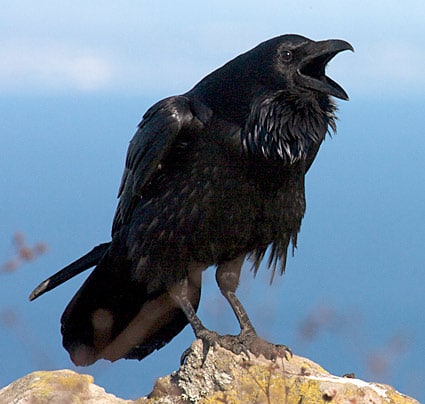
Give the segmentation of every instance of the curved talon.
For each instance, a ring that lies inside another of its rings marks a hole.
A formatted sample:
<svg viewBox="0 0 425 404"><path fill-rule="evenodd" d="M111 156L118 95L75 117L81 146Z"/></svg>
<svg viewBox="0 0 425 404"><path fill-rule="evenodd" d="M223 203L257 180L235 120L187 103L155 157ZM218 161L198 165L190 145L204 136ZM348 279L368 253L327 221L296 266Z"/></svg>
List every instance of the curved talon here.
<svg viewBox="0 0 425 404"><path fill-rule="evenodd" d="M205 364L207 355L211 346L215 344L214 343L210 341L206 340L202 340L203 344L203 351L201 367Z"/></svg>
<svg viewBox="0 0 425 404"><path fill-rule="evenodd" d="M293 357L293 353L292 353L291 349L285 346L282 346L284 350L284 356L286 360L288 360L292 358Z"/></svg>
<svg viewBox="0 0 425 404"><path fill-rule="evenodd" d="M276 361L278 357L283 358L284 358L288 361L289 359L293 357L292 351L287 347L284 345L278 345L270 344L274 346L275 350L274 352L271 352L269 359L273 361Z"/></svg>
<svg viewBox="0 0 425 404"><path fill-rule="evenodd" d="M241 344L241 350L247 357L249 361L251 358L249 354L249 352L246 346L242 343Z"/></svg>
<svg viewBox="0 0 425 404"><path fill-rule="evenodd" d="M187 358L190 354L192 352L192 348L190 347L189 347L181 354L180 361L180 366L183 366L185 363Z"/></svg>
<svg viewBox="0 0 425 404"><path fill-rule="evenodd" d="M205 363L206 357L211 346L213 346L223 337L214 331L204 329L197 337L201 339L203 343L203 356L202 365Z"/></svg>

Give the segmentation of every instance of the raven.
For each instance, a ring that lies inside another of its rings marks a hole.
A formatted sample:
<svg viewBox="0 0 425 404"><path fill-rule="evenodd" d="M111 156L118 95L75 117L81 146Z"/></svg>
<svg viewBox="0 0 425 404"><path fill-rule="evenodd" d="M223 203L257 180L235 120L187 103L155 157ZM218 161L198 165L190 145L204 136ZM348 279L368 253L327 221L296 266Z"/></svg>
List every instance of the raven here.
<svg viewBox="0 0 425 404"><path fill-rule="evenodd" d="M129 146L113 224L111 242L102 244L40 284L30 295L30 301L88 268L96 267L67 306L61 318L63 344L75 365L89 365L102 358L114 361L120 358L141 359L165 345L190 322L196 337L203 339L205 351L215 342L236 353L247 352L273 359L291 354L288 347L267 342L258 336L236 294L242 263L249 258L256 273L264 257L269 254L267 263L273 274L277 268L284 273L288 245L295 247L305 209L304 177L311 165L327 132L335 131L336 107L331 97L349 100L346 92L325 74L326 65L338 52L354 49L348 42L336 39L317 41L293 34L275 37L238 56L204 78L188 92L159 101L146 112ZM196 313L200 297L202 272L209 266L216 266L216 280L220 290L233 309L241 328L239 335L220 335L204 327Z"/></svg>

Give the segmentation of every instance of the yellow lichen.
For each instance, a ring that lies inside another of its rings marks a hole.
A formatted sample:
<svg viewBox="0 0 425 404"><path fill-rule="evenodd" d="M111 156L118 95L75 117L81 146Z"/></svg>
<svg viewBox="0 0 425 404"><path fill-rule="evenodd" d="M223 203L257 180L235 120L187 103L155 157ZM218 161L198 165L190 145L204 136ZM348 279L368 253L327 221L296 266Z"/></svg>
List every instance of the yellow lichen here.
<svg viewBox="0 0 425 404"><path fill-rule="evenodd" d="M64 370L55 372L41 371L34 372L32 382L28 385L32 391L36 390L38 395L41 397L51 397L57 390L79 392L84 393L87 389L89 384L94 382L93 376L79 374L71 371Z"/></svg>

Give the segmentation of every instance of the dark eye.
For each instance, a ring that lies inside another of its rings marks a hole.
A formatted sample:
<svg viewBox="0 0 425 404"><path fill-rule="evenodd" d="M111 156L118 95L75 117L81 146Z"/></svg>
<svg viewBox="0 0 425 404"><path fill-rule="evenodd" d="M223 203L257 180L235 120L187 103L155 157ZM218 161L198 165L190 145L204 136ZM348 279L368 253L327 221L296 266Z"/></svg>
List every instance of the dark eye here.
<svg viewBox="0 0 425 404"><path fill-rule="evenodd" d="M281 53L281 58L283 62L287 63L291 61L293 57L293 55L291 51L289 50L283 50Z"/></svg>

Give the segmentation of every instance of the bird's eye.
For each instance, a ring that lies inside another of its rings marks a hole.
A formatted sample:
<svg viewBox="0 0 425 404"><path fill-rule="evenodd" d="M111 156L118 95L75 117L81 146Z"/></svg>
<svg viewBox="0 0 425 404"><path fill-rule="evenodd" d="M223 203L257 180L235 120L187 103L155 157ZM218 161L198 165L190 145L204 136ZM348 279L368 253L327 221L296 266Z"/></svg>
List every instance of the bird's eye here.
<svg viewBox="0 0 425 404"><path fill-rule="evenodd" d="M283 62L287 63L291 61L293 57L293 55L291 51L289 50L283 50L281 53L281 58Z"/></svg>

